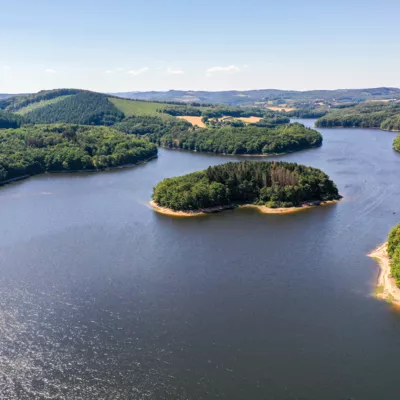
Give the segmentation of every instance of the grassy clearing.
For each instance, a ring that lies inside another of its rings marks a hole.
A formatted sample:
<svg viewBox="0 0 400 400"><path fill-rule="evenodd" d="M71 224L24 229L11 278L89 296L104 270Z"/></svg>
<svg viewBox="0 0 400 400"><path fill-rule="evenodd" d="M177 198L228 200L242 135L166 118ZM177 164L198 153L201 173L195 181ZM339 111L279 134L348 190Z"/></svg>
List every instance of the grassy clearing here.
<svg viewBox="0 0 400 400"><path fill-rule="evenodd" d="M120 111L124 113L126 117L132 116L149 115L155 115L166 118L172 118L169 115L157 112L157 110L163 109L166 105L161 103L157 103L141 101L125 99L115 98L108 98L110 102L114 104Z"/></svg>
<svg viewBox="0 0 400 400"><path fill-rule="evenodd" d="M48 100L44 100L37 102L32 103L20 109L16 112L16 114L23 115L40 108L46 107L46 106L57 103L66 99L67 98L71 97L73 95L66 95L64 96L60 96L53 99Z"/></svg>

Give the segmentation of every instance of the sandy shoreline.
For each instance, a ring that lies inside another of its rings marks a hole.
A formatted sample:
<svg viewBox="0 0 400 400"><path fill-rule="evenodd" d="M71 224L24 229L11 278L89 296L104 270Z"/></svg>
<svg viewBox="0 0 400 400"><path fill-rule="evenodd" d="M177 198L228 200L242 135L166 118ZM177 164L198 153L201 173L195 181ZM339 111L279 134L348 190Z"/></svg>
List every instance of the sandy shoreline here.
<svg viewBox="0 0 400 400"><path fill-rule="evenodd" d="M374 259L379 263L380 269L379 275L377 280L376 287L375 296L380 299L382 299L395 305L400 307L400 288L396 284L394 280L391 275L390 260L387 250L387 243L383 244L369 254L367 255Z"/></svg>
<svg viewBox="0 0 400 400"><path fill-rule="evenodd" d="M161 214L178 217L192 217L210 214L220 212L226 210L237 208L253 208L257 209L260 213L267 214L289 214L294 213L312 208L330 204L338 203L340 199L338 200L334 200L322 202L312 202L306 203L298 207L278 208L269 208L269 207L251 204L236 205L232 205L213 207L198 210L188 211L175 211L171 209L164 207L159 206L153 199L149 203L150 207L155 211Z"/></svg>

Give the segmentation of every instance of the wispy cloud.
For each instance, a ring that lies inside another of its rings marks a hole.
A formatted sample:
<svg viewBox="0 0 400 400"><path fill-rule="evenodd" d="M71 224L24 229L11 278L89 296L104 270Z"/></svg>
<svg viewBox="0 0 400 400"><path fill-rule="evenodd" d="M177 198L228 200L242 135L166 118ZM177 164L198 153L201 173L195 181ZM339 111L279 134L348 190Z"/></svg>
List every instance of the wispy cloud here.
<svg viewBox="0 0 400 400"><path fill-rule="evenodd" d="M240 68L239 67L234 65L229 65L231 66L224 66L226 67L221 66L217 66L209 68L206 71L206 76L210 76L215 73L233 73L240 72Z"/></svg>
<svg viewBox="0 0 400 400"><path fill-rule="evenodd" d="M5 65L1 68L5 71L7 71L11 70L11 67L7 65Z"/></svg>
<svg viewBox="0 0 400 400"><path fill-rule="evenodd" d="M49 68L44 70L46 71L44 72L49 73L53 74L57 72L53 69Z"/></svg>
<svg viewBox="0 0 400 400"><path fill-rule="evenodd" d="M144 67L136 70L131 70L127 72L130 74L135 75L135 76L145 72L149 70L149 68L148 67Z"/></svg>
<svg viewBox="0 0 400 400"><path fill-rule="evenodd" d="M186 72L183 69L179 68L177 68L169 67L166 72L169 74L183 74Z"/></svg>
<svg viewBox="0 0 400 400"><path fill-rule="evenodd" d="M111 74L114 72L111 70L106 70L105 73L107 74Z"/></svg>

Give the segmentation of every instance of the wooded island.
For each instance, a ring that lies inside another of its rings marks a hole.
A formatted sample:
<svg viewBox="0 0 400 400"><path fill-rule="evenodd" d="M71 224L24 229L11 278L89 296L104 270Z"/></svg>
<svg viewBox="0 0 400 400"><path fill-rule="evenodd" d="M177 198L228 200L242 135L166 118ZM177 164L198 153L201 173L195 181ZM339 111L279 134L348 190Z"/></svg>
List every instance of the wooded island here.
<svg viewBox="0 0 400 400"><path fill-rule="evenodd" d="M212 208L250 204L272 208L282 207L286 208L300 206L305 203L333 201L340 199L337 187L324 172L318 169L294 163L282 162L232 162L216 166L212 166L205 170L174 178L168 178L160 182L154 189L152 198L155 206L162 207L175 211L185 211L190 212Z"/></svg>

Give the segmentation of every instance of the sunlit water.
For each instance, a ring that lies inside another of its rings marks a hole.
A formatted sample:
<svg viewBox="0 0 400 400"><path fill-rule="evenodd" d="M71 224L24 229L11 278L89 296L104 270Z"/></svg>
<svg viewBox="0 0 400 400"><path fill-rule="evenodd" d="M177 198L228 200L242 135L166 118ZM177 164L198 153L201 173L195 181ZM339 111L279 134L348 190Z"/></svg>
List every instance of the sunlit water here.
<svg viewBox="0 0 400 400"><path fill-rule="evenodd" d="M399 395L400 337L400 313L371 295L379 267L365 255L385 240L389 229L400 221L400 156L392 150L393 133L376 130L321 129L324 139L323 147L274 158L302 163L324 169L338 185L344 200L336 205L322 207L290 215L263 215L254 210L235 210L198 218L176 219L154 213L147 205L154 185L163 178L183 174L239 158L160 150L158 159L132 169L94 174L43 175L0 188L0 399L171 399L356 400L397 399Z"/></svg>

